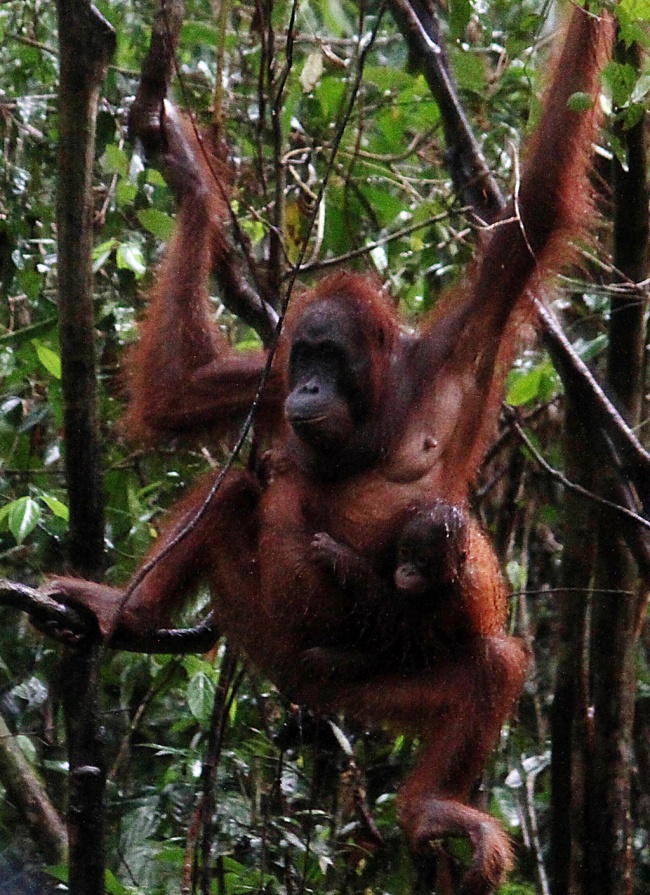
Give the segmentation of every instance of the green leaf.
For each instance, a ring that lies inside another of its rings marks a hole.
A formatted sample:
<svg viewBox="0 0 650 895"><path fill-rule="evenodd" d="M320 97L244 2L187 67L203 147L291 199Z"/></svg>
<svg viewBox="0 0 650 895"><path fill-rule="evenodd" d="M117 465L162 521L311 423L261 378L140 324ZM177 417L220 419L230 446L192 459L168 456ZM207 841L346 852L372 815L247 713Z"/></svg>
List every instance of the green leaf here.
<svg viewBox="0 0 650 895"><path fill-rule="evenodd" d="M69 509L65 504L52 495L43 494L39 497L57 517L69 522Z"/></svg>
<svg viewBox="0 0 650 895"><path fill-rule="evenodd" d="M617 10L618 14L624 16L627 20L641 22L641 21L650 22L650 0L622 0Z"/></svg>
<svg viewBox="0 0 650 895"><path fill-rule="evenodd" d="M449 23L450 33L453 38L460 39L464 36L466 28L470 20L472 9L471 3L467 0L450 0L448 21Z"/></svg>
<svg viewBox="0 0 650 895"><path fill-rule="evenodd" d="M463 51L455 47L450 47L450 54L453 59L454 69L460 86L464 89L479 93L485 90L486 84L486 69L483 61L478 55Z"/></svg>
<svg viewBox="0 0 650 895"><path fill-rule="evenodd" d="M322 5L322 12L324 23L327 29L332 31L335 36L345 37L355 34L355 26L348 17L340 0L327 0Z"/></svg>
<svg viewBox="0 0 650 895"><path fill-rule="evenodd" d="M574 344L574 348L578 353L581 359L588 362L596 358L606 347L608 340L607 335L603 333L597 336L592 340L588 340L578 339Z"/></svg>
<svg viewBox="0 0 650 895"><path fill-rule="evenodd" d="M400 106L394 105L383 110L376 115L375 125L384 139L381 149L387 153L397 152L401 151L406 142L405 137L405 128L406 124L405 117Z"/></svg>
<svg viewBox="0 0 650 895"><path fill-rule="evenodd" d="M31 268L23 270L16 271L16 279L20 286L21 290L25 292L29 298L33 301L37 299L41 289L43 279L40 273Z"/></svg>
<svg viewBox="0 0 650 895"><path fill-rule="evenodd" d="M131 270L137 278L142 277L146 271L146 267L141 249L133 243L124 242L119 244L116 257L118 268Z"/></svg>
<svg viewBox="0 0 650 895"><path fill-rule="evenodd" d="M161 173L155 169L151 168L148 168L145 173L145 182L153 186L167 188L167 185L165 180Z"/></svg>
<svg viewBox="0 0 650 895"><path fill-rule="evenodd" d="M216 46L219 34L218 29L212 25L197 21L190 21L183 24L181 32L181 39L184 44L204 44L210 46Z"/></svg>
<svg viewBox="0 0 650 895"><path fill-rule="evenodd" d="M107 895L129 895L133 890L126 887L118 880L110 870L106 870L105 875L105 880L104 884Z"/></svg>
<svg viewBox="0 0 650 895"><path fill-rule="evenodd" d="M41 517L41 512L39 504L32 498L27 496L18 499L9 504L8 511L8 522L9 528L16 540L18 544L22 544L37 525Z"/></svg>
<svg viewBox="0 0 650 895"><path fill-rule="evenodd" d="M594 104L593 98L590 93L576 92L570 96L567 102L567 106L571 111L578 112L588 111Z"/></svg>
<svg viewBox="0 0 650 895"><path fill-rule="evenodd" d="M129 162L127 154L115 144L108 144L100 160L103 169L106 173L113 174L119 174L127 178L129 170Z"/></svg>
<svg viewBox="0 0 650 895"><path fill-rule="evenodd" d="M211 679L204 672L199 672L191 678L187 690L187 698L188 706L194 718L202 722L206 722L209 720L214 699L215 688Z"/></svg>
<svg viewBox="0 0 650 895"><path fill-rule="evenodd" d="M372 84L382 91L395 95L399 92L400 94L418 84L422 85L422 93L426 93L427 89L424 80L421 75L415 76L409 72L396 70L388 66L370 65L364 66L364 83Z"/></svg>
<svg viewBox="0 0 650 895"><path fill-rule="evenodd" d="M603 72L603 82L607 87L611 93L613 103L620 108L624 106L629 102L636 85L636 72L633 66L625 63L619 63L612 61L606 67Z"/></svg>
<svg viewBox="0 0 650 895"><path fill-rule="evenodd" d="M541 378L541 371L539 367L523 372L520 370L513 370L508 380L509 387L507 392L506 401L513 406L519 406L524 404L537 398L539 393Z"/></svg>
<svg viewBox="0 0 650 895"><path fill-rule="evenodd" d="M101 269L117 246L119 245L118 241L114 239L110 239L97 246L93 251L93 272L96 272Z"/></svg>
<svg viewBox="0 0 650 895"><path fill-rule="evenodd" d="M43 367L56 379L61 379L61 359L59 354L47 346L39 340L33 338L32 344L36 351L39 360Z"/></svg>
<svg viewBox="0 0 650 895"><path fill-rule="evenodd" d="M639 103L645 99L650 90L650 75L642 75L638 79L633 91L632 98L632 102Z"/></svg>
<svg viewBox="0 0 650 895"><path fill-rule="evenodd" d="M335 120L345 95L345 86L341 79L328 76L324 76L321 80L319 87L315 90L315 95L318 99L324 120Z"/></svg>
<svg viewBox="0 0 650 895"><path fill-rule="evenodd" d="M55 330L58 318L56 317L51 317L17 330L0 335L0 345L11 344L13 347L18 348L28 341L32 341L34 335L46 335Z"/></svg>
<svg viewBox="0 0 650 895"><path fill-rule="evenodd" d="M628 47L636 42L642 47L646 48L650 47L650 40L647 29L636 19L628 19L623 15L619 13L619 29L620 37Z"/></svg>
<svg viewBox="0 0 650 895"><path fill-rule="evenodd" d="M385 189L367 186L363 189L363 193L373 208L381 225L386 226L395 222L403 208L403 201Z"/></svg>
<svg viewBox="0 0 650 895"><path fill-rule="evenodd" d="M22 752L28 760L32 764L36 761L37 757L36 749L31 739L25 735L19 735L15 739L16 744L18 745Z"/></svg>
<svg viewBox="0 0 650 895"><path fill-rule="evenodd" d="M623 125L627 131L637 125L644 117L646 112L645 104L641 103L631 103L625 110L622 117Z"/></svg>
<svg viewBox="0 0 650 895"><path fill-rule="evenodd" d="M137 196L138 188L135 183L130 183L127 179L120 178L116 188L116 198L119 206L122 207L131 205Z"/></svg>
<svg viewBox="0 0 650 895"><path fill-rule="evenodd" d="M138 219L144 228L148 230L151 234L164 241L168 241L172 234L174 227L174 222L171 216L162 211L152 208L147 209L143 209L138 212Z"/></svg>

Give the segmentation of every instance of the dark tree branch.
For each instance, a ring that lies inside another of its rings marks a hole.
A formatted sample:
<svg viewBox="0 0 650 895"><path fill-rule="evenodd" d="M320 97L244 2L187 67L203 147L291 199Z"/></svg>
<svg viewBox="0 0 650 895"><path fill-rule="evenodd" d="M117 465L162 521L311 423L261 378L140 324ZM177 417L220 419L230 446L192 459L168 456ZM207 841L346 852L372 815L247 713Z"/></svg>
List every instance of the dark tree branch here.
<svg viewBox="0 0 650 895"><path fill-rule="evenodd" d="M216 623L213 614L209 613L207 617L196 625L190 628L159 629L145 639L141 638L133 641L118 636L111 640L110 644L111 648L137 652L157 653L169 655L190 653L202 653L211 649L222 635Z"/></svg>
<svg viewBox="0 0 650 895"><path fill-rule="evenodd" d="M50 634L68 645L76 645L83 639L100 639L98 626L94 617L89 614L83 614L76 609L59 602L49 595L22 584L0 579L0 604L14 608L26 613L35 626L44 633Z"/></svg>
<svg viewBox="0 0 650 895"><path fill-rule="evenodd" d="M607 499L575 482L571 481L565 474L551 466L540 453L526 434L512 411L510 411L510 424L537 463L551 478L558 482L564 487L601 506L616 514L628 523L632 522L650 532L650 521L627 507L628 501L634 503L634 499L632 494L625 496L623 491L618 494L623 497L623 503L619 504Z"/></svg>
<svg viewBox="0 0 650 895"><path fill-rule="evenodd" d="M484 157L457 95L440 23L432 0L389 0L389 6L396 22L407 43L410 58L415 61L423 74L440 111L447 147L446 157L455 188L462 202L484 221L491 224L505 206L505 201Z"/></svg>
<svg viewBox="0 0 650 895"><path fill-rule="evenodd" d="M79 646L101 641L101 637L95 616L57 601L55 593L45 593L20 583L0 579L0 605L7 606L26 613L37 629L68 646ZM127 638L116 639L110 646L127 651L167 654L180 654L192 652L205 652L214 646L220 636L213 614L209 613L206 618L193 627L181 629L160 629L145 641L130 642Z"/></svg>
<svg viewBox="0 0 650 895"><path fill-rule="evenodd" d="M66 860L67 853L67 836L65 827L59 815L52 804L42 783L14 737L4 718L0 713L0 778L10 800L16 805L34 840L37 844L43 858L48 864L59 864Z"/></svg>

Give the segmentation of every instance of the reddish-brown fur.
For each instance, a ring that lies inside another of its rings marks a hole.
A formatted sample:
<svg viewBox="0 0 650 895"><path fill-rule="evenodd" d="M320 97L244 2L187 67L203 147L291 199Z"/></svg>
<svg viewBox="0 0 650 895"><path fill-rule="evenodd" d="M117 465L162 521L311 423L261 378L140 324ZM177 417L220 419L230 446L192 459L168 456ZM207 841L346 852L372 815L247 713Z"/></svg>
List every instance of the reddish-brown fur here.
<svg viewBox="0 0 650 895"><path fill-rule="evenodd" d="M341 647L350 599L313 558L314 534L325 531L380 569L396 536L395 521L411 506L437 497L465 509L469 488L495 425L508 360L513 353L515 318L527 309L527 293L552 274L567 255L566 240L579 228L586 210L586 174L596 112L569 112L566 101L573 92L596 93L598 74L611 40L611 23L575 9L549 94L544 118L531 146L516 200L483 239L478 259L464 286L439 306L416 335L402 331L394 311L372 281L344 271L324 280L291 315L261 404L256 433L273 441L270 481L261 489L253 474L231 471L199 525L143 579L119 617L121 591L68 579L56 580L50 588L95 611L102 631L123 641L142 638L163 624L199 577L211 580L219 628L296 699L416 730L423 742L419 761L399 793L399 820L416 849L449 832L470 836L475 856L466 878L466 891L479 895L496 885L511 861L508 841L494 819L465 804L520 690L527 665L518 642L505 636L501 597L490 610L497 575L493 553L482 538L468 559L487 580L476 592L486 628L424 669L403 676L398 669L378 670L365 680L313 679L301 669L300 656L313 646ZM131 367L131 402L127 422L137 435L228 433L249 408L267 358L262 350L244 354L231 350L214 326L207 297L206 281L223 248L224 204L200 158L197 175L184 180L174 128L168 134L171 169L182 186L177 230L163 265ZM370 412L347 442L325 452L297 436L281 418L287 391L287 359L293 336L309 308L315 307L364 333L369 370L365 395ZM154 552L155 556L202 504L207 486L204 482L185 500Z"/></svg>
<svg viewBox="0 0 650 895"><path fill-rule="evenodd" d="M441 660L470 653L482 638L505 637L507 610L506 590L494 552L478 523L457 507L438 500L415 508L394 521L395 530L390 559L385 568L376 568L362 556L324 533L318 533L312 543L314 558L348 599L348 613L334 647L323 643L306 650L301 658L302 670L319 678L361 680L381 672L420 673L435 668ZM526 664L521 650L522 667Z"/></svg>

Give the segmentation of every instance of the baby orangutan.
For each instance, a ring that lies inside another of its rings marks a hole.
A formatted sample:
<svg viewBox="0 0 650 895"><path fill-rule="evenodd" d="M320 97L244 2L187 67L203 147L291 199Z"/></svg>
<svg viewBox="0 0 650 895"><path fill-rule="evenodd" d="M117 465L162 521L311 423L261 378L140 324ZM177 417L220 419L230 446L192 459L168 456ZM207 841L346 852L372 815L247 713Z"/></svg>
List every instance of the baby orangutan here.
<svg viewBox="0 0 650 895"><path fill-rule="evenodd" d="M350 600L348 648L317 646L304 650L301 658L305 672L319 676L352 680L385 671L398 670L407 673L433 668L442 654L449 655L459 648L466 649L474 637L505 636L507 604L505 587L493 552L479 526L464 510L442 499L411 509L399 519L394 546L385 569L376 570L366 559L325 533L315 534L312 544L315 560L333 577L336 584Z"/></svg>

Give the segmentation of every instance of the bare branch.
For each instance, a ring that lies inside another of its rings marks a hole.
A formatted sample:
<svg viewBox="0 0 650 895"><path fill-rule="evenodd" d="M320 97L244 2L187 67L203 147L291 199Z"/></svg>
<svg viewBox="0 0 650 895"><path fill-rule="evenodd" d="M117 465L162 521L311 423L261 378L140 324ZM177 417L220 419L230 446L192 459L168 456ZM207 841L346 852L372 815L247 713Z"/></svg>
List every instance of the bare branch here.
<svg viewBox="0 0 650 895"><path fill-rule="evenodd" d="M544 470L550 476L568 489L626 518L649 530L650 530L650 521L631 509L606 499L584 487L570 480L560 471L550 465L533 444L516 419L511 420L513 428L535 460Z"/></svg>

